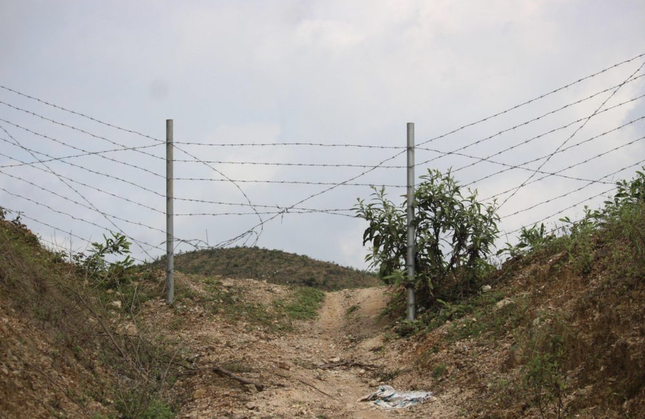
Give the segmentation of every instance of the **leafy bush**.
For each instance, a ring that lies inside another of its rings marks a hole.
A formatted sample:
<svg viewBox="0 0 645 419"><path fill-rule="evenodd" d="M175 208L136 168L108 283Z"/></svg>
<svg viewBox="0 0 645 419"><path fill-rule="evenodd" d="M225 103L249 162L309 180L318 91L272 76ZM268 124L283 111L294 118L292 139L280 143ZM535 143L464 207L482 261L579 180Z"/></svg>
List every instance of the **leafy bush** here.
<svg viewBox="0 0 645 419"><path fill-rule="evenodd" d="M415 215L413 222L415 229L415 287L417 291L417 301L422 305L430 305L439 297L450 299L476 289L478 281L491 267L485 260L490 253L498 233L497 223L499 219L495 212L495 205L484 205L477 200L476 193L469 190L466 196L449 172L444 174L437 170L429 170L427 175L421 177L422 181L416 188L414 199ZM379 277L387 284L399 284L404 282L407 250L406 202L398 206L386 198L385 188L373 192L373 202L368 204L359 199L355 209L359 217L370 223L363 236L363 244L371 243L371 253L365 257L372 267L377 267Z"/></svg>
<svg viewBox="0 0 645 419"><path fill-rule="evenodd" d="M637 171L637 176L630 181L624 180L617 182L617 191L612 199L604 202L604 207L593 211L585 206L585 215L581 220L573 222L567 217L560 219L568 229L568 252L574 268L579 273L584 275L589 274L596 260L594 249L601 245L597 242L601 232L604 240L614 243L609 250L610 258L618 271L622 271L626 267L642 266L645 261L645 235L644 231L645 223L645 172ZM638 276L642 274L630 268L632 272L622 272L619 274L629 277Z"/></svg>
<svg viewBox="0 0 645 419"><path fill-rule="evenodd" d="M496 252L498 256L504 253L508 253L512 257L521 256L533 251L537 251L545 247L553 241L556 237L552 232L547 232L545 225L542 222L539 226L536 224L529 228L523 227L520 229L519 240L515 246L507 242L505 247Z"/></svg>
<svg viewBox="0 0 645 419"><path fill-rule="evenodd" d="M117 286L126 276L126 275L134 265L134 261L130 255L130 243L125 235L118 233L111 232L111 237L104 236L104 243L93 242L89 256L83 255L79 256L79 265L93 278L107 286ZM106 259L111 256L122 256L125 255L125 259L110 262Z"/></svg>

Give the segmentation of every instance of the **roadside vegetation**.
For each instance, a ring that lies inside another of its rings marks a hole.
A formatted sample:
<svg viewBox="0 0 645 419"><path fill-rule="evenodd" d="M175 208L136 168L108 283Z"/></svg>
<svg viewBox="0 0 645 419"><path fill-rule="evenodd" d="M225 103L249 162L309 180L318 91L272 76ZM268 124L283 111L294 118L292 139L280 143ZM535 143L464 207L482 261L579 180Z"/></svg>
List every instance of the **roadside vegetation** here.
<svg viewBox="0 0 645 419"><path fill-rule="evenodd" d="M464 191L449 172L444 174L437 170L429 170L415 190L414 200L415 216L412 223L415 229L415 271L414 286L418 312L422 314L443 304L461 299L477 291L485 279L495 268L487 261L493 249L498 232L497 224L499 219L495 212L495 204L486 205L478 201L476 191ZM360 200L355 208L358 217L365 219L370 224L363 234L363 244L371 245L371 252L365 257L371 267L377 270L379 278L387 284L398 286L406 285L408 281L406 270L407 242L406 201L397 206L386 197L385 188L374 191L370 204ZM399 298L394 300L395 304L402 302Z"/></svg>
<svg viewBox="0 0 645 419"><path fill-rule="evenodd" d="M3 331L0 341L0 353L11 354L2 367L11 373L11 382L2 382L4 396L0 402L0 412L17 417L67 417L66 412L81 411L85 417L104 418L155 418L162 419L174 417L174 401L167 394L167 384L174 379L177 369L171 361L177 354L177 346L140 324L137 319L139 302L138 284L146 280L147 273L135 269L129 255L129 245L123 236L116 234L105 238L105 243L95 243L87 254L52 252L42 247L38 240L17 217L10 221L4 220L8 215L3 210L0 222L0 303L3 318L11 319L13 327ZM26 400L22 396L27 385L37 391L42 401ZM106 258L115 256L120 259L109 263ZM2 374L0 381L9 378Z"/></svg>
<svg viewBox="0 0 645 419"><path fill-rule="evenodd" d="M0 410L14 417L34 416L65 417L72 411L81 411L81 417L137 419L172 419L184 400L173 384L193 368L189 361L189 349L176 336L179 331L190 326L197 309L215 321L224 321L253 332L259 327L267 333L278 334L294 330L295 322L315 319L324 299L325 293L315 288L298 286L283 288L271 300L257 301L251 282L248 289L236 283L232 285L223 278L179 274L175 303L171 306L167 323L161 325L151 317L149 302L161 301L164 281L163 273L149 265L135 265L130 255L130 244L123 235L114 232L82 253L53 252L43 247L17 216L12 221L3 210L0 223L0 313L3 319L13 319L16 323L11 330L1 329L0 353L11 355L7 361L2 356L2 370L12 374L11 378L0 373L0 386L7 395L0 400ZM33 387L42 394L43 403L25 402L21 388ZM240 373L240 367L223 362L222 367Z"/></svg>
<svg viewBox="0 0 645 419"><path fill-rule="evenodd" d="M563 218L554 230L540 224L522 229L517 243L505 245L497 254L507 260L497 269L489 262L497 233L495 208L478 203L475 193L464 193L451 175L430 171L418 191L418 234L423 245L417 257L419 275L415 283L421 305L416 322L397 321L403 317L403 279L405 239L402 209L388 201L383 190L376 192L371 203L358 202L358 214L370 222L363 239L374 247L369 256L381 279L395 291L389 310L393 325L377 352L404 351L415 361L383 374L380 380L405 388L413 381L460 402L462 418L641 418L645 407L645 173L617 184L617 192L598 209L587 208L579 221ZM16 215L0 211L0 390L0 410L9 417L89 417L93 419L171 419L189 402L202 399L204 390L189 383L207 383L220 390L223 403L237 403L238 394L254 394L229 377L214 377L213 368L258 378L276 359L248 361L247 352L255 341L269 342L298 334L297 324L315 319L326 297L319 288L304 287L297 281L289 286L211 274L177 273L176 302L168 308L163 301L163 272L152 265L135 265L130 255L130 243L121 234L111 233L82 253L52 251L45 248ZM280 259L282 254L258 249L238 249L233 259L215 259L237 264L244 279L257 252L268 259ZM360 326L362 306L346 306L341 318ZM302 278L307 261L296 255L288 278ZM190 255L192 270L207 266L207 252ZM286 371L306 362L285 359L276 368ZM202 333L207 325L226 339L219 341ZM359 283L346 276L354 287Z"/></svg>
<svg viewBox="0 0 645 419"><path fill-rule="evenodd" d="M480 263L446 273L453 260L452 254L435 248L433 254L441 256L433 260L417 255L417 266L422 265L416 284L417 291L427 285L419 319L414 322L399 322L395 330L401 335L416 340L421 348L417 368L433 377L437 389L451 390L456 387L477 392L478 405L471 405L463 417L513 418L517 417L560 418L574 417L597 418L637 418L645 413L645 245L645 173L638 171L635 180L617 182L617 192L598 209L585 208L583 219L573 221L564 217L554 230L542 225L522 228L517 244L508 244L497 253L508 258L500 269L491 269L484 259L492 248L484 245ZM358 214L371 223L363 239L374 247L368 257L377 268L384 282L401 285L405 253L404 214L385 199L381 190L372 204L359 203ZM446 217L452 211L469 212L469 205L454 204L453 197L467 204L475 202L472 194L464 199L450 176L433 172L421 189L429 191L436 209L448 204L450 210L419 211L415 225L437 225L430 234L458 244L451 219L468 219L466 214ZM481 226L487 226L485 240L496 235L494 207L480 207ZM393 301L390 312L403 317L404 297L401 292ZM422 267L424 263L436 264L433 268ZM420 207L433 208L418 201ZM487 353L497 354L493 360Z"/></svg>

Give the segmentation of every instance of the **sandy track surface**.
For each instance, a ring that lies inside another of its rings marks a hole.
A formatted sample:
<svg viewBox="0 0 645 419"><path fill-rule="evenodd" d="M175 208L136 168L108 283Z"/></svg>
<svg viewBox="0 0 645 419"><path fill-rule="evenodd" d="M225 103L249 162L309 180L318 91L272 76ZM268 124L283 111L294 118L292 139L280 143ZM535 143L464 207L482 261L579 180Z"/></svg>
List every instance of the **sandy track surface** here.
<svg viewBox="0 0 645 419"><path fill-rule="evenodd" d="M405 361L401 356L395 342L386 342L383 333L383 322L380 315L388 300L383 288L366 288L328 293L317 320L300 324L295 333L276 337L240 331L235 337L227 337L233 332L228 325L212 325L201 329L200 341L204 343L226 341L226 351L212 351L213 346L207 345L200 363L216 362L224 357L238 355L236 359L249 366L249 373L239 374L267 384L266 388L258 393L250 384L239 394L229 391L222 394L218 384L227 379L219 377L210 383L202 379L195 386L194 400L186 404L180 414L182 418L287 418L297 417L318 418L405 418L428 417L426 408L430 405L438 406L435 402L395 411L387 411L365 402L358 402L359 398L374 391L388 372L400 368ZM218 393L223 396L218 402Z"/></svg>

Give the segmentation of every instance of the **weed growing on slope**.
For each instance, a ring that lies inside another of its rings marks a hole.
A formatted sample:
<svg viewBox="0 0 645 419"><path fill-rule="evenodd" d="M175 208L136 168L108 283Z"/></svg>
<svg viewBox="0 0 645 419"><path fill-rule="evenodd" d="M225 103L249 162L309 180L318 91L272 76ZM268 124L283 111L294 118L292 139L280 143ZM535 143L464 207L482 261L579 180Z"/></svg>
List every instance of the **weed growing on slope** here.
<svg viewBox="0 0 645 419"><path fill-rule="evenodd" d="M284 313L289 319L296 320L309 320L317 317L319 309L321 308L325 298L325 293L317 289L306 287L299 287L293 289L291 294L286 301L276 301L275 304L278 309L278 311Z"/></svg>
<svg viewBox="0 0 645 419"><path fill-rule="evenodd" d="M538 409L542 418L552 415L559 419L565 415L565 408L564 403L567 391L567 384L566 373L564 364L567 356L566 347L574 338L566 321L556 314L547 314L537 318L540 324L529 330L529 335L524 348L526 362L523 368L523 379L532 401Z"/></svg>

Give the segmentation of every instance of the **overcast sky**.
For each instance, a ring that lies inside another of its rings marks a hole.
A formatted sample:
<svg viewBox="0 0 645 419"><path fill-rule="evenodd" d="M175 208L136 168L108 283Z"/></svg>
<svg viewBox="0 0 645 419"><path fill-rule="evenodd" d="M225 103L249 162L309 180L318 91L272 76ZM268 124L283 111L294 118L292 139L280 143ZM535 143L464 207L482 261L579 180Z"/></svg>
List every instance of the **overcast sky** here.
<svg viewBox="0 0 645 419"><path fill-rule="evenodd" d="M96 242L106 230L122 231L143 244L132 248L138 258L162 255L165 224L165 146L165 119L174 119L177 147L200 159L225 163L175 162L175 177L216 180L176 180L175 196L212 202L176 201L176 214L251 213L247 215L176 215L175 236L215 244L229 240L260 222L250 207L211 203L256 204L259 212L275 212L329 188L321 185L238 183L239 188L220 179L340 183L361 174L366 168L242 165L229 162L347 164L373 166L401 151L397 149L297 146L250 147L189 145L179 143L235 144L300 142L405 147L407 121L416 123L416 143L422 143L546 93L645 52L645 4L642 0L354 1L150 1L0 0L0 85L149 137L127 133L0 88L0 206L24 212L26 224L45 239L65 246L80 249L88 246L79 237ZM603 153L607 154L567 170L524 187L499 209L506 232L530 224L611 188L616 179L631 178L645 156L644 121L631 122L645 115L644 99L631 100L645 93L641 67L645 58L638 58L522 107L425 144L430 150L417 150L416 162L438 159L415 168L419 177L429 168L453 169L456 178L465 185L505 168L489 161L458 169L530 139L536 139L491 158L498 163L518 165L597 136L548 160L535 161L526 167L554 173ZM364 221L338 215L286 213L267 223L257 244L361 268L367 250L361 244ZM340 186L310 199L295 208L350 209L358 198L369 199L370 187ZM472 184L484 199L522 184L533 172L516 168ZM351 183L405 185L405 168L376 168ZM58 160L34 165L16 164L95 151L121 149L120 145L146 148ZM527 124L523 123L602 91L596 96ZM550 218L581 216L582 204ZM390 197L398 202L405 189L389 187ZM389 167L405 165L404 155L386 162ZM456 155L440 155L486 138ZM588 182L572 178L608 181L583 188ZM195 160L177 149L176 160ZM532 210L512 214L552 198ZM599 206L601 195L585 204ZM59 232L32 219L58 227ZM502 203L510 194L497 197Z"/></svg>

